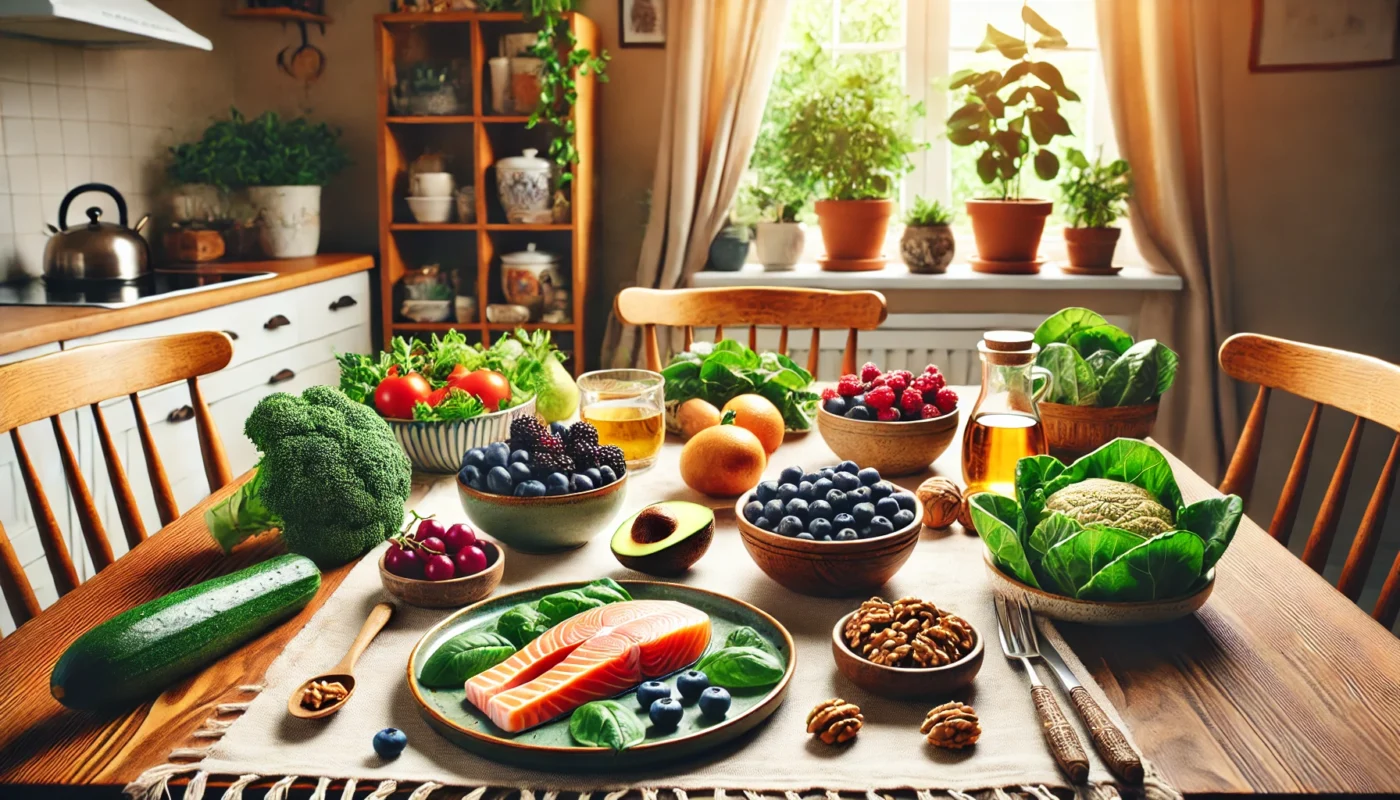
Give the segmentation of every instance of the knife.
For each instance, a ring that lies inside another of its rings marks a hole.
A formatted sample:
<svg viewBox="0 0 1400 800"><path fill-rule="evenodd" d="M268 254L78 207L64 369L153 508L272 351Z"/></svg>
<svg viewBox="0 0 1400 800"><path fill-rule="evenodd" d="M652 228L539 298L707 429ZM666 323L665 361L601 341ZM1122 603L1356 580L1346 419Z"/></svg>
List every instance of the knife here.
<svg viewBox="0 0 1400 800"><path fill-rule="evenodd" d="M1049 666L1089 730L1093 744L1112 772L1128 783L1139 784L1143 781L1144 771L1140 757L1121 731L1110 719L1072 672L1052 645L1041 636L1040 654L1045 663Z"/></svg>

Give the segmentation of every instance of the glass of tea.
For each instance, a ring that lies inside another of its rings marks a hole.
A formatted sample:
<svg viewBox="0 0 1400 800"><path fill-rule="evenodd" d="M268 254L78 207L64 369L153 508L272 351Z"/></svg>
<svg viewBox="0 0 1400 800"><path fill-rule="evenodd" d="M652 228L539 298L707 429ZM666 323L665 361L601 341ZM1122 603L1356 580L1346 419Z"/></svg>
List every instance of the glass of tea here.
<svg viewBox="0 0 1400 800"><path fill-rule="evenodd" d="M617 446L622 449L629 471L641 471L654 464L664 439L664 378L659 373L637 369L615 369L589 372L579 377L577 384L580 391L580 416L597 428L600 444Z"/></svg>

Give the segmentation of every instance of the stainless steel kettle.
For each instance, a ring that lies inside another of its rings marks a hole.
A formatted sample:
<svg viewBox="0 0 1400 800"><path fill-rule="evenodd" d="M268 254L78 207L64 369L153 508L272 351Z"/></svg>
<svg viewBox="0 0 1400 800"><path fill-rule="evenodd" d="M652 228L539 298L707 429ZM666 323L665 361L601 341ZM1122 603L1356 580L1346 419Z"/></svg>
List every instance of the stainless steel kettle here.
<svg viewBox="0 0 1400 800"><path fill-rule="evenodd" d="M148 243L140 234L150 217L146 214L133 226L128 227L128 207L122 195L113 187L99 183L87 183L72 189L61 202L58 219L60 229L53 232L45 247L44 260L44 275L50 281L128 281L143 277L149 270L150 255ZM72 201L78 196L89 191L104 192L115 200L119 214L119 223L101 222L101 209L95 206L87 209L88 223L68 227L67 214Z"/></svg>

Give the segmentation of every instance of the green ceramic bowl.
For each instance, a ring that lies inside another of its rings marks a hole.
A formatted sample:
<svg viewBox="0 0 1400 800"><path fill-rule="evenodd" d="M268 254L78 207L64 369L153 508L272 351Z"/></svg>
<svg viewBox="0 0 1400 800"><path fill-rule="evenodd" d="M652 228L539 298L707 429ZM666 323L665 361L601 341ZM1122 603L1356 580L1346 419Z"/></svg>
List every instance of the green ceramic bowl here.
<svg viewBox="0 0 1400 800"><path fill-rule="evenodd" d="M611 484L586 492L540 497L518 497L481 492L466 485L459 477L457 483L463 509L473 525L493 538L517 550L528 553L548 553L578 548L602 530L612 531L610 525L624 501L629 474L625 473L620 479Z"/></svg>
<svg viewBox="0 0 1400 800"><path fill-rule="evenodd" d="M568 732L569 716L514 735L501 731L465 699L465 688L429 689L416 680L422 665L439 645L465 631L490 626L501 613L520 603L534 601L547 594L578 586L583 582L553 584L493 597L454 613L425 634L411 652L407 667L408 687L428 723L441 735L468 751L492 760L536 770L567 772L606 771L619 773L689 758L746 734L773 714L783 700L796 668L794 644L787 630L770 615L742 601L694 587L672 583L624 580L620 582L635 599L666 599L683 602L708 614L712 622L711 649L719 647L734 627L750 626L779 650L787 665L781 681L768 688L732 692L732 705L724 721L711 721L701 715L694 704L686 703L682 724L675 730L662 733L651 727L632 690L614 698L635 711L648 729L645 742L614 754L610 749L575 745ZM674 677L662 679L674 687Z"/></svg>

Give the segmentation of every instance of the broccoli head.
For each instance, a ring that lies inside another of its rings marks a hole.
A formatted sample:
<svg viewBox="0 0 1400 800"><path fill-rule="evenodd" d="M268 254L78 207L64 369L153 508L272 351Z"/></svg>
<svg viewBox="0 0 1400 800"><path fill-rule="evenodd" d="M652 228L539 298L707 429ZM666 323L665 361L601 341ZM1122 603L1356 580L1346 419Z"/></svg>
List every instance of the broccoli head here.
<svg viewBox="0 0 1400 800"><path fill-rule="evenodd" d="M308 388L300 397L284 393L275 393L261 400L245 422L244 432L262 454L256 477L206 514L206 521L214 537L226 551L248 536L279 527L289 550L325 565L341 564L357 558L400 528L411 485L411 466L386 423L368 407L353 402L335 388L320 386Z"/></svg>

